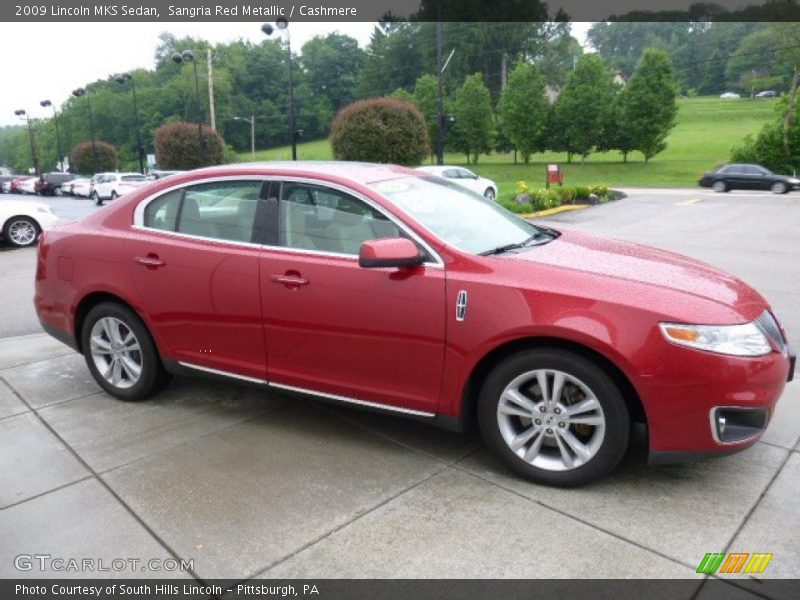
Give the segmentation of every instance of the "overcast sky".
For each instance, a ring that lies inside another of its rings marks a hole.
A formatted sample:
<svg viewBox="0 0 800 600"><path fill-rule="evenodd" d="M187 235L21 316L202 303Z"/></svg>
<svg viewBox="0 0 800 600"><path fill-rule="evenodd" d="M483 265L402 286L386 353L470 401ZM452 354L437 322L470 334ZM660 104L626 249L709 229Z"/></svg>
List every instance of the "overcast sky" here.
<svg viewBox="0 0 800 600"><path fill-rule="evenodd" d="M3 62L0 101L0 126L20 123L13 111L24 108L32 117L51 116L51 111L40 106L39 101L48 99L60 107L74 89L112 74L139 68L153 68L159 33L168 31L177 37L190 36L205 39L213 43L225 42L243 38L257 43L265 38L258 23L208 23L188 22L184 23L26 23L0 23L0 56ZM298 52L304 43L316 35L339 31L357 39L362 48L368 44L374 25L370 23L304 23L291 24L292 45ZM575 22L572 33L583 43L589 24Z"/></svg>

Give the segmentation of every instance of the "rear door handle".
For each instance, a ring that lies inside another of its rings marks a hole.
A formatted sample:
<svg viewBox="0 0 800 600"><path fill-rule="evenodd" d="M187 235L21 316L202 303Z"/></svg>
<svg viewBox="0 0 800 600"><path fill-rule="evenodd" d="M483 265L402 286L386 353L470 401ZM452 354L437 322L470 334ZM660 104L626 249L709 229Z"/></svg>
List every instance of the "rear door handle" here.
<svg viewBox="0 0 800 600"><path fill-rule="evenodd" d="M271 281L281 284L289 286L301 286L308 285L309 281L301 276L291 275L276 275L271 275Z"/></svg>
<svg viewBox="0 0 800 600"><path fill-rule="evenodd" d="M138 257L135 259L137 263L150 268L157 268L165 266L166 263L155 255L149 255L145 257Z"/></svg>

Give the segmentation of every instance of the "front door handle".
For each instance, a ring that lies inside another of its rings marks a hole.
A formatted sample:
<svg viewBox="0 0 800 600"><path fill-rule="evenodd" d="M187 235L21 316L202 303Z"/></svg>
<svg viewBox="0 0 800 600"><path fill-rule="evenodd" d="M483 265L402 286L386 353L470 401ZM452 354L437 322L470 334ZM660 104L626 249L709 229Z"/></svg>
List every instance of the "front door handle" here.
<svg viewBox="0 0 800 600"><path fill-rule="evenodd" d="M281 275L273 274L270 278L272 282L282 284L291 287L296 287L310 284L308 280L299 275L287 274Z"/></svg>
<svg viewBox="0 0 800 600"><path fill-rule="evenodd" d="M135 259L138 264L145 266L150 269L153 269L165 266L166 263L162 260L156 255L152 254L149 254L145 257L138 257Z"/></svg>

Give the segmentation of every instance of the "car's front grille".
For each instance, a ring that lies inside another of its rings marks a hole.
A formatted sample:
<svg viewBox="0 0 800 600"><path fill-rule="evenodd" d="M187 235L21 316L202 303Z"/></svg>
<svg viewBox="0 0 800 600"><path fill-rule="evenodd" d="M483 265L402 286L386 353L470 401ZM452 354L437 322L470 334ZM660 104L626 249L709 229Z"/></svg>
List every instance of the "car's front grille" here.
<svg viewBox="0 0 800 600"><path fill-rule="evenodd" d="M787 343L776 320L769 310L765 310L755 321L756 324L762 331L775 345L780 352L785 352Z"/></svg>

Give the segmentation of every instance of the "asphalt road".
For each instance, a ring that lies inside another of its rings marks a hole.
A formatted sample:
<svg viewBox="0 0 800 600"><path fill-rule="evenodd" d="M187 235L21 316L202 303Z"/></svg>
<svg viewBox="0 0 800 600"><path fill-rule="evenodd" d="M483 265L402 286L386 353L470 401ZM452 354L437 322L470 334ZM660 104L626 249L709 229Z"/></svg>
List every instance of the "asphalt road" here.
<svg viewBox="0 0 800 600"><path fill-rule="evenodd" d="M774 195L770 193L735 192L720 194L701 189L627 189L630 198L544 219L551 226L569 228L651 245L692 256L737 275L758 289L773 305L796 346L800 344L800 246L797 224L800 220L800 194ZM3 308L0 314L0 338L39 332L40 328L32 306L35 249L10 250L4 246L0 254L0 286ZM63 221L73 220L91 213L96 208L90 200L60 197L50 198L28 198L49 204ZM18 196L2 195L1 202Z"/></svg>

